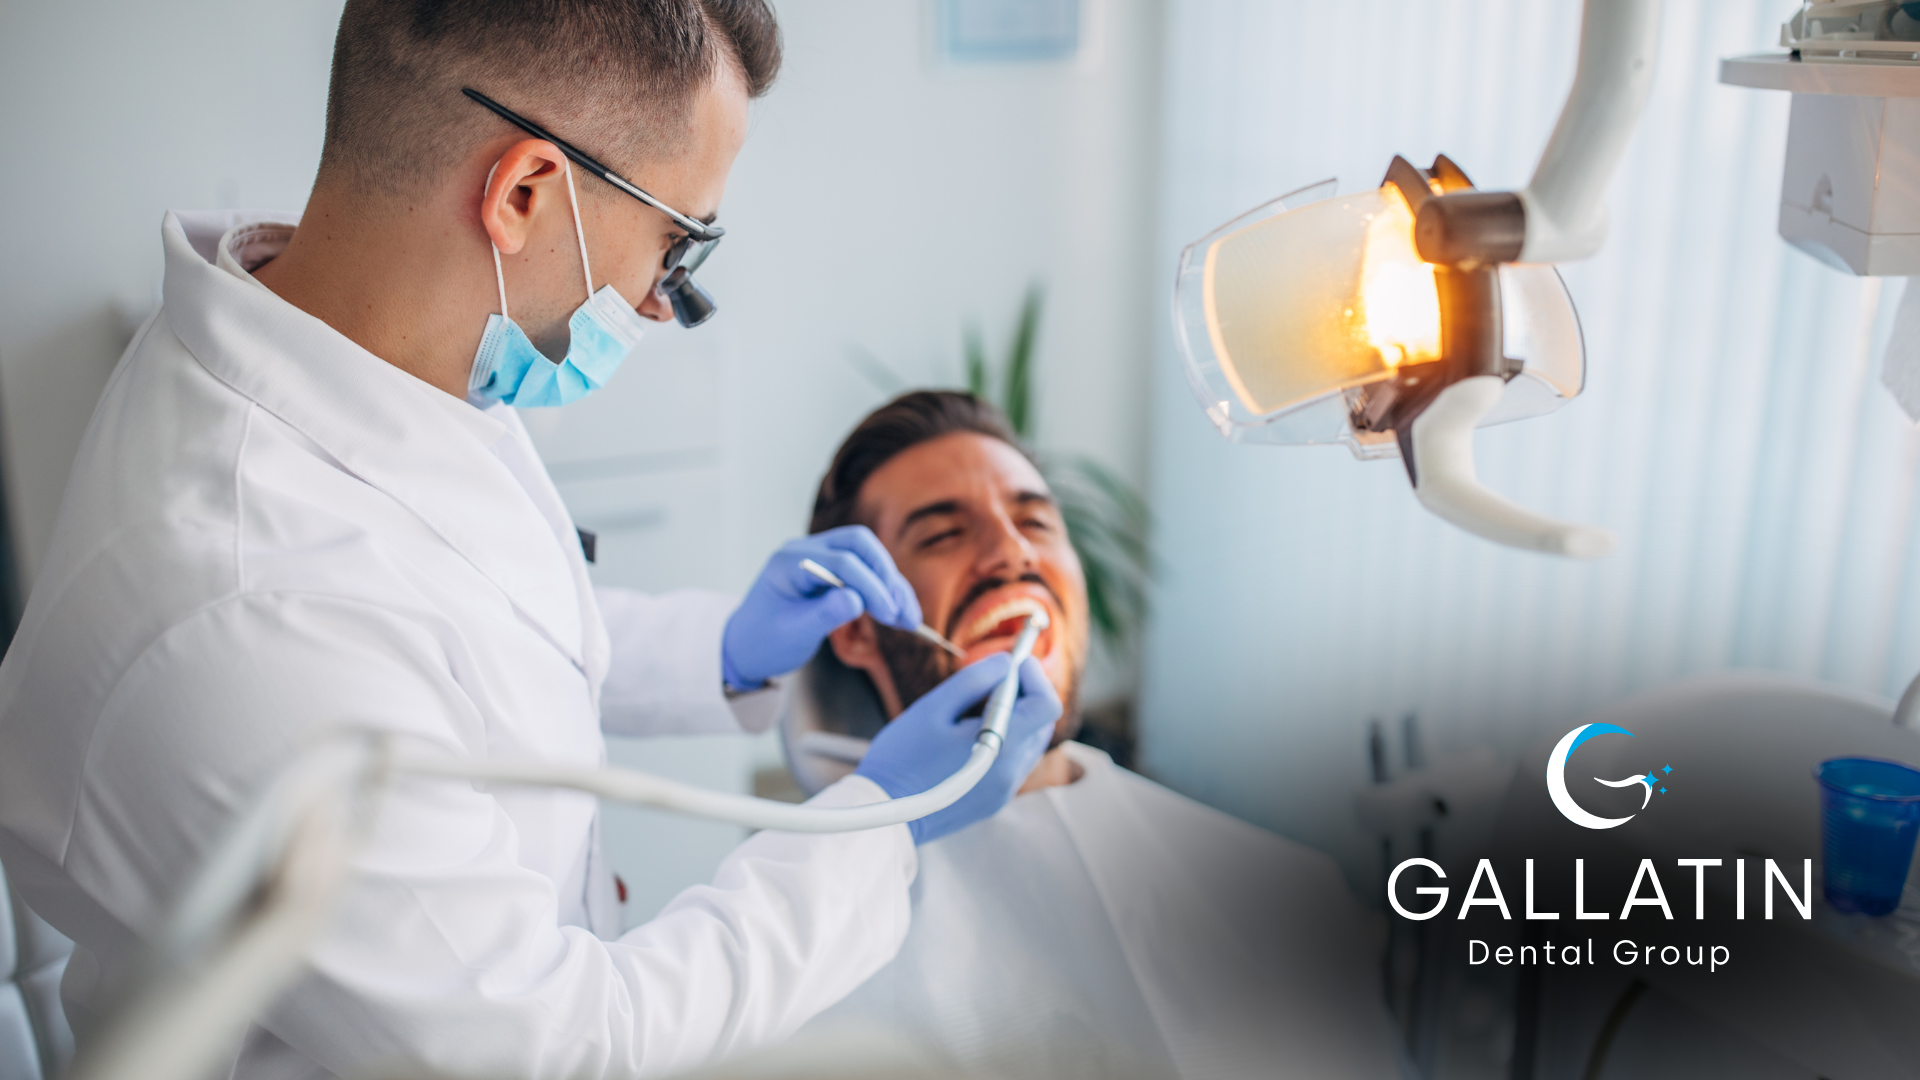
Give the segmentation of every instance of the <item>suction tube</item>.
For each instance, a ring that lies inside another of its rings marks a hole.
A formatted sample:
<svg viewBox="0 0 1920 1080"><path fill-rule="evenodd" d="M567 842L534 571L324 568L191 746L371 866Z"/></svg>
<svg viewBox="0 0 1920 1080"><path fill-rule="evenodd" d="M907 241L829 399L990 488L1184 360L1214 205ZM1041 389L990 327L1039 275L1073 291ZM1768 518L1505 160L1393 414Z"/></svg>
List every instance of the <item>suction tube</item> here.
<svg viewBox="0 0 1920 1080"><path fill-rule="evenodd" d="M400 774L519 786L568 788L615 800L761 829L814 833L858 831L905 823L949 807L983 778L1004 745L1019 687L1019 671L1049 619L1038 611L1028 618L1011 651L1014 667L988 698L982 728L966 763L950 777L921 794L855 807L814 807L721 793L630 770L569 768L535 763L453 758L398 749L384 732L338 731L303 755L246 815L200 871L158 935L142 987L83 1050L67 1077L73 1080L198 1080L239 1041L253 1015L300 971L308 943L322 932L351 876L352 855L373 825L379 794Z"/></svg>
<svg viewBox="0 0 1920 1080"><path fill-rule="evenodd" d="M1003 745L1019 686L1019 667L1030 657L1040 632L1048 626L1047 616L1035 611L1017 637L1012 650L1013 668L989 698L983 726L965 765L940 784L919 794L856 807L814 807L713 791L640 772L621 769L584 769L525 762L449 758L429 755L401 755L394 762L396 770L414 774L510 785L571 788L609 799L755 828L792 832L829 833L863 830L910 822L947 808L973 788L988 771Z"/></svg>
<svg viewBox="0 0 1920 1080"><path fill-rule="evenodd" d="M860 831L910 822L949 807L977 784L1001 751L1019 690L1019 670L1050 621L1043 612L1030 615L1011 649L1012 669L988 698L983 725L965 764L941 783L919 794L852 807L816 807L710 790L634 770L615 768L581 768L536 762L452 757L400 748L384 733L346 728L319 743L283 775L213 854L176 908L170 928L162 937L177 954L190 953L211 935L223 917L243 906L266 868L288 859L287 849L298 846L304 823L324 812L330 819L347 823L334 831L362 831L375 806L375 797L400 774L503 785L573 789L620 802L759 829L811 833ZM360 808L347 818L331 806L344 800Z"/></svg>

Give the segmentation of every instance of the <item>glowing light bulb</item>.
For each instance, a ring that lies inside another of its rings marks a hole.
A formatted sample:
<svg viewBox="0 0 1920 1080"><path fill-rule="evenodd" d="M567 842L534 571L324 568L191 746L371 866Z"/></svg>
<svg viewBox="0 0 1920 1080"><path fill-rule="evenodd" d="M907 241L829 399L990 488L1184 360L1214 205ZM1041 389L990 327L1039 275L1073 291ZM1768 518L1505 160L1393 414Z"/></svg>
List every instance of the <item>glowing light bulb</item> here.
<svg viewBox="0 0 1920 1080"><path fill-rule="evenodd" d="M1382 363L1390 368L1438 359L1441 355L1440 312L1433 266L1420 259L1413 241L1414 217L1397 188L1384 187L1384 207L1368 224L1361 270L1359 317L1361 337L1378 352Z"/></svg>

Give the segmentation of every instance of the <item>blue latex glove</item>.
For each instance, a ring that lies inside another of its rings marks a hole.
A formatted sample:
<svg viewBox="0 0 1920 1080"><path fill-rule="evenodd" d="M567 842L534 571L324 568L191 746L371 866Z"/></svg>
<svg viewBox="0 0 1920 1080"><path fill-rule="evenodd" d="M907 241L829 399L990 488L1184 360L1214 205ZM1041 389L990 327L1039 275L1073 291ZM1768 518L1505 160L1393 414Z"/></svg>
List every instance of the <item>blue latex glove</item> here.
<svg viewBox="0 0 1920 1080"><path fill-rule="evenodd" d="M917 597L876 536L863 525L838 528L786 543L771 557L724 629L722 644L722 675L727 685L739 691L757 688L774 676L794 670L811 658L829 632L867 612L884 625L910 630L919 625L922 616ZM811 558L847 584L834 588L800 567L801 560Z"/></svg>
<svg viewBox="0 0 1920 1080"><path fill-rule="evenodd" d="M932 788L963 766L985 720L958 718L989 695L1009 673L1011 657L998 652L962 669L920 698L879 732L855 772L872 780L895 799ZM995 814L1013 796L1048 748L1063 705L1038 661L1030 657L1020 668L1020 693L1016 698L1003 747L985 776L968 793L946 809L908 823L916 845L927 843Z"/></svg>

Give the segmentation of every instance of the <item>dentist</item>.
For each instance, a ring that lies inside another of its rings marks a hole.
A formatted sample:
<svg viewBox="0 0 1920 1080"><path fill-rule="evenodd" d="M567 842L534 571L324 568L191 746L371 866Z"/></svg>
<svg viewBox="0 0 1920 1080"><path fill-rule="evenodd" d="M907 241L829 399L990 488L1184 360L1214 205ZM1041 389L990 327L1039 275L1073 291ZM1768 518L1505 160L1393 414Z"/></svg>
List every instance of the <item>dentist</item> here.
<svg viewBox="0 0 1920 1080"><path fill-rule="evenodd" d="M689 276L723 234L714 217L755 98L779 67L779 29L763 0L348 0L337 35L322 163L304 215L167 214L164 301L115 371L84 437L47 561L0 674L0 858L32 907L77 941L62 997L82 1039L134 977L142 939L227 827L316 732L341 723L382 728L451 754L602 764L603 735L764 729L781 706L773 678L809 659L829 632L864 613L901 628L921 620L914 592L863 525L800 540L778 551L740 604L697 593L650 597L590 587L582 544L512 407L562 405L601 386L653 321L704 322L713 304ZM387 797L339 914L297 986L259 1015L232 1069L243 1078L405 1074L596 1077L658 1074L789 1033L891 959L906 931L915 842L997 811L1044 751L1061 704L1031 661L1006 748L977 792L922 823L833 837L759 833L651 922L621 936L611 874L597 854L596 803L581 794L404 781ZM816 798L829 806L861 803L929 788L965 757L975 725L959 720L1008 670L1000 655L962 670L891 724L856 774ZM827 565L847 586L829 589L801 569L803 557Z"/></svg>

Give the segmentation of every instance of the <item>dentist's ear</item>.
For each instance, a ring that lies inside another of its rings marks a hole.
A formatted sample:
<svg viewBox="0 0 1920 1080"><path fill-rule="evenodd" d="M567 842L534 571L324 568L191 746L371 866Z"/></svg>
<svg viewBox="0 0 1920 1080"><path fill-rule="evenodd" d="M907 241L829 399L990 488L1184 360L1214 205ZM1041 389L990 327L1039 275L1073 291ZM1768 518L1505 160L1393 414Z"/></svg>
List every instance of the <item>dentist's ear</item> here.
<svg viewBox="0 0 1920 1080"><path fill-rule="evenodd" d="M563 172L566 160L557 147L545 140L524 139L508 147L492 168L481 203L480 220L493 244L503 256L514 255L523 248L531 232L531 222L535 216L551 207L566 215L571 213Z"/></svg>

